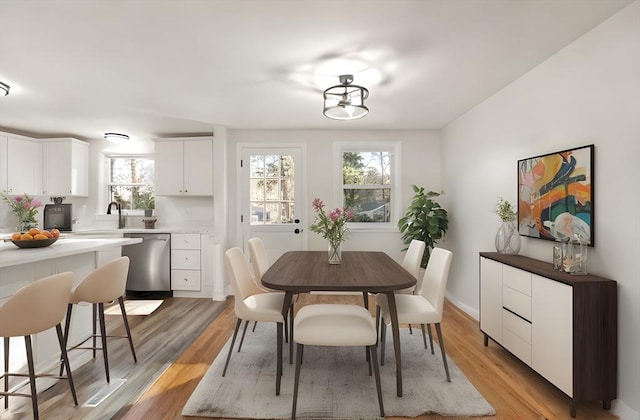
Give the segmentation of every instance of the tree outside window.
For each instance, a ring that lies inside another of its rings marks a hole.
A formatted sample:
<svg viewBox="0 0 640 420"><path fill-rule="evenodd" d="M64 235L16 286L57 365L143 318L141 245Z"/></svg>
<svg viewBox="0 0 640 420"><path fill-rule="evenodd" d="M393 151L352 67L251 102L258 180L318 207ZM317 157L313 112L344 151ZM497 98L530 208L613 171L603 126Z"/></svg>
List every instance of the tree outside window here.
<svg viewBox="0 0 640 420"><path fill-rule="evenodd" d="M390 151L346 151L342 152L343 186L344 205L353 211L355 216L351 223L365 223L369 222L384 223L389 223L391 219L392 179L391 175L392 155Z"/></svg>
<svg viewBox="0 0 640 420"><path fill-rule="evenodd" d="M118 202L123 210L141 210L154 208L154 160L146 157L137 157L108 157L109 179L108 186L108 198L109 202Z"/></svg>

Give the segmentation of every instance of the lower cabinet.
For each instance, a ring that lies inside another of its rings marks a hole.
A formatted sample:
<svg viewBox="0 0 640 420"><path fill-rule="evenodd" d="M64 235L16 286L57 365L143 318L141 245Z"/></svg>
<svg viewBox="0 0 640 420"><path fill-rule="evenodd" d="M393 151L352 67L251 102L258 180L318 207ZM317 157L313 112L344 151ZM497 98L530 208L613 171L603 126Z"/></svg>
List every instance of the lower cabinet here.
<svg viewBox="0 0 640 420"><path fill-rule="evenodd" d="M171 289L175 291L199 291L201 286L200 281L201 268L200 249L200 234L172 234L171 241Z"/></svg>
<svg viewBox="0 0 640 420"><path fill-rule="evenodd" d="M576 414L576 403L580 400L602 400L605 409L609 409L617 394L617 282L592 275L576 276L554 270L551 264L525 257L484 252L480 254L480 328L484 335L484 343L486 347L490 338L524 362L571 398L570 413L573 418Z"/></svg>

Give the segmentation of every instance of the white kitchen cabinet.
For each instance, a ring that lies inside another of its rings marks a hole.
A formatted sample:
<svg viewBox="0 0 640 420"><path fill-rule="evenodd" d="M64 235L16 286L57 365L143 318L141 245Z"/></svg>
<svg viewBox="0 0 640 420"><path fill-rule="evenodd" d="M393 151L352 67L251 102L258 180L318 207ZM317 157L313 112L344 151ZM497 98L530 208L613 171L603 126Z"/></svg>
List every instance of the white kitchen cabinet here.
<svg viewBox="0 0 640 420"><path fill-rule="evenodd" d="M528 365L571 398L570 409L571 416L575 418L577 400L602 400L604 409L611 409L611 400L617 397L617 282L592 275L575 276L553 269L552 264L517 255L505 255L492 252L481 252L480 257L480 328L484 335L484 345L488 346L489 338L502 346Z"/></svg>
<svg viewBox="0 0 640 420"><path fill-rule="evenodd" d="M10 195L21 195L25 193L32 195L40 195L41 190L42 162L42 151L41 144L38 140L16 135L5 133L0 133L0 191L5 192Z"/></svg>
<svg viewBox="0 0 640 420"><path fill-rule="evenodd" d="M42 194L54 196L79 196L84 197L88 196L88 175L89 145L85 142L70 138L62 138L60 139L49 139L43 140L42 146L43 150L43 169Z"/></svg>
<svg viewBox="0 0 640 420"><path fill-rule="evenodd" d="M199 291L201 287L200 281L201 269L200 246L200 234L171 234L171 289L175 291Z"/></svg>
<svg viewBox="0 0 640 420"><path fill-rule="evenodd" d="M211 136L198 138L170 139L156 139L155 144L155 185L156 195L175 196L213 196L213 140Z"/></svg>

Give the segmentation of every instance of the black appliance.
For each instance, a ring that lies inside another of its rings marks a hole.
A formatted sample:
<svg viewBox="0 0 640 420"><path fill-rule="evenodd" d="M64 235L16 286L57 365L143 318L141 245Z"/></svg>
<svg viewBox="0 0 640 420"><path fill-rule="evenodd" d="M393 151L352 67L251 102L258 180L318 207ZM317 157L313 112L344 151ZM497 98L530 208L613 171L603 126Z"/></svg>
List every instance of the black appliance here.
<svg viewBox="0 0 640 420"><path fill-rule="evenodd" d="M72 204L62 203L57 203L53 204L47 204L44 206L43 221L44 229L49 230L55 228L62 232L68 232L72 231Z"/></svg>

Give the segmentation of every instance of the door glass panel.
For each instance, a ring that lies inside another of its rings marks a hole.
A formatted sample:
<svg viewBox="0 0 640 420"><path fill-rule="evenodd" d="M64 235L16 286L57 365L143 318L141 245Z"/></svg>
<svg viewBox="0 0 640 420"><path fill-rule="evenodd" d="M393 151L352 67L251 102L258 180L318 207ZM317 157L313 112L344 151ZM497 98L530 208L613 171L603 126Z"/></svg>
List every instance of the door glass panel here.
<svg viewBox="0 0 640 420"><path fill-rule="evenodd" d="M294 160L292 156L284 155L250 155L250 178L251 225L270 224L286 224L293 223L294 185Z"/></svg>

